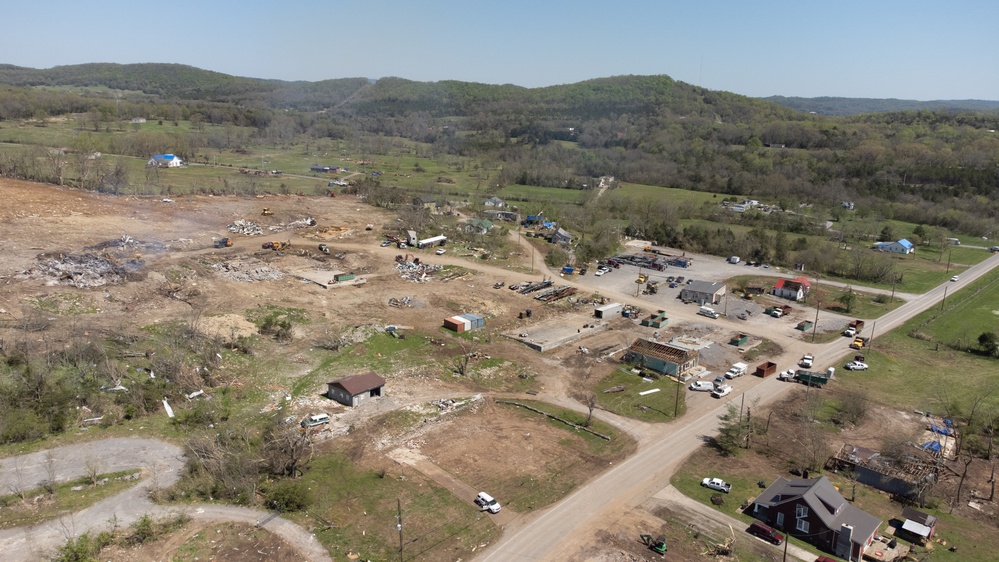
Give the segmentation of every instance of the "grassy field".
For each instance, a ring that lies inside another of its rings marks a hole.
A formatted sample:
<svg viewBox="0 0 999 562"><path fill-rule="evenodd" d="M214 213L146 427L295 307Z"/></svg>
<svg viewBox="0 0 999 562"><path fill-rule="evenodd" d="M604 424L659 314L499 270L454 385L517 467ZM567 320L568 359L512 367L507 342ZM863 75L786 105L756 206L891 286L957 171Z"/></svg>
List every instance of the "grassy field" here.
<svg viewBox="0 0 999 562"><path fill-rule="evenodd" d="M685 396L686 390L683 385L665 377L645 383L640 376L623 369L616 369L601 381L595 389L597 403L599 408L627 417L639 419L648 422L666 422L685 412ZM624 386L625 390L620 392L606 393L602 391L618 386ZM641 396L640 393L658 388L659 392ZM675 408L678 404L679 413L675 413Z"/></svg>
<svg viewBox="0 0 999 562"><path fill-rule="evenodd" d="M992 272L963 290L949 296L943 308L935 307L915 317L904 325L888 334L879 334L874 347L865 354L871 370L864 372L843 372L836 375L842 385L863 390L872 398L901 409L915 409L940 410L944 402L951 400L967 401L985 392L990 392L990 403L999 405L999 394L995 381L995 373L999 372L999 361L965 350L977 348L978 335L987 331L999 333L999 316L996 309L999 302L999 272Z"/></svg>

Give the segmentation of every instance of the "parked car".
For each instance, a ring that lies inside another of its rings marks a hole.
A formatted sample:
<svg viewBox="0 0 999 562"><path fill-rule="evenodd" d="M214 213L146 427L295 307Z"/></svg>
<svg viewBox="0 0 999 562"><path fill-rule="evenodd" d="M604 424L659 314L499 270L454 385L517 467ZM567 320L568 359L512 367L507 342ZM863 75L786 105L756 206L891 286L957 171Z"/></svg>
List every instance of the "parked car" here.
<svg viewBox="0 0 999 562"><path fill-rule="evenodd" d="M501 505L490 495L484 492L480 492L475 498L474 503L483 509L492 513L498 513L501 509Z"/></svg>
<svg viewBox="0 0 999 562"><path fill-rule="evenodd" d="M720 375L714 379L713 384L716 388L727 383L727 381L724 375Z"/></svg>
<svg viewBox="0 0 999 562"><path fill-rule="evenodd" d="M709 392L713 391L715 387L712 382L704 381L696 381L690 384L690 390L695 391L702 391Z"/></svg>
<svg viewBox="0 0 999 562"><path fill-rule="evenodd" d="M712 390L711 396L715 398L721 398L731 393L734 389L729 385L723 385L717 386L713 392Z"/></svg>
<svg viewBox="0 0 999 562"><path fill-rule="evenodd" d="M674 282L672 282L669 284L669 288L676 288L678 287L678 283Z"/></svg>
<svg viewBox="0 0 999 562"><path fill-rule="evenodd" d="M387 247L391 245L392 243L393 242L387 240L380 243L380 247Z"/></svg>
<svg viewBox="0 0 999 562"><path fill-rule="evenodd" d="M731 484L727 483L721 479L717 478L704 478L701 483L701 486L725 493L729 493L731 489Z"/></svg>
<svg viewBox="0 0 999 562"><path fill-rule="evenodd" d="M593 274L596 276L602 276L606 274L607 272L607 270L602 268L600 269L599 269Z"/></svg>
<svg viewBox="0 0 999 562"><path fill-rule="evenodd" d="M675 281L675 276L668 276L666 280L666 281L671 283Z"/></svg>
<svg viewBox="0 0 999 562"><path fill-rule="evenodd" d="M959 276L955 275L950 280L951 282L955 282L959 281Z"/></svg>
<svg viewBox="0 0 999 562"><path fill-rule="evenodd" d="M440 248L434 252L437 255L442 255L446 253L446 249L444 248Z"/></svg>
<svg viewBox="0 0 999 562"><path fill-rule="evenodd" d="M767 525L757 521L758 522L753 522L747 530L748 533L753 535L766 541L778 545L782 544L785 538L783 535Z"/></svg>
<svg viewBox="0 0 999 562"><path fill-rule="evenodd" d="M845 369L850 370L864 371L868 369L868 365L862 361L853 361L849 362L845 365Z"/></svg>
<svg viewBox="0 0 999 562"><path fill-rule="evenodd" d="M674 280L678 283L683 283L685 279L685 277L683 276L679 276Z"/></svg>

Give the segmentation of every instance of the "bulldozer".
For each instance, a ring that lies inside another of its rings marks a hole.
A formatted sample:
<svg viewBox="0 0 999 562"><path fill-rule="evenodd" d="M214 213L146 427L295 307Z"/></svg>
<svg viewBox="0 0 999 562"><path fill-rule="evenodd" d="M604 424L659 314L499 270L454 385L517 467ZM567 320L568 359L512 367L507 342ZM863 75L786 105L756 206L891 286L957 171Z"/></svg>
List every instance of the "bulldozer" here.
<svg viewBox="0 0 999 562"><path fill-rule="evenodd" d="M222 238L216 241L215 240L214 248L223 248L230 247L234 244L230 238L226 237L227 238Z"/></svg>
<svg viewBox="0 0 999 562"><path fill-rule="evenodd" d="M268 208L263 208L261 215L264 216L273 216L274 214L275 213Z"/></svg>
<svg viewBox="0 0 999 562"><path fill-rule="evenodd" d="M667 551L666 538L663 534L653 539L652 535L642 534L640 537L643 543L651 550L663 557Z"/></svg>
<svg viewBox="0 0 999 562"><path fill-rule="evenodd" d="M291 246L290 242L269 241L262 244L262 249L269 249L277 251L288 250Z"/></svg>
<svg viewBox="0 0 999 562"><path fill-rule="evenodd" d="M328 255L332 252L331 251L327 244L323 243L320 243L318 247L320 251Z"/></svg>

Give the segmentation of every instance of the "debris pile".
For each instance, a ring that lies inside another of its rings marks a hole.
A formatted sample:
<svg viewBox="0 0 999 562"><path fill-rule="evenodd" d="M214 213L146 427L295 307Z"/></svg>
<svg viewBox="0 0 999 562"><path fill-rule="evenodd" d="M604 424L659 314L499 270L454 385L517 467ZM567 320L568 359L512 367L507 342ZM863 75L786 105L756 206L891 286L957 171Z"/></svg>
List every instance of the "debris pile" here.
<svg viewBox="0 0 999 562"><path fill-rule="evenodd" d="M250 259L248 260L228 260L215 263L210 267L222 277L235 281L242 282L249 282L275 280L283 279L285 275L282 271L268 266L259 260Z"/></svg>
<svg viewBox="0 0 999 562"><path fill-rule="evenodd" d="M90 253L84 254L70 254L44 260L39 262L35 268L21 272L20 276L24 278L54 278L51 284L63 284L81 288L91 288L100 286L121 284L127 280L128 270L124 265L120 264L106 256L100 256Z"/></svg>
<svg viewBox="0 0 999 562"><path fill-rule="evenodd" d="M116 250L133 252L140 249L147 251L164 251L168 248L164 244L156 242L145 242L137 240L128 235L122 235L120 238L99 243L85 249L90 250L100 251L109 250Z"/></svg>
<svg viewBox="0 0 999 562"><path fill-rule="evenodd" d="M441 270L442 266L433 264L421 263L417 264L412 262L403 261L396 264L396 268L400 271L401 277L407 280L421 283L433 278L433 275Z"/></svg>
<svg viewBox="0 0 999 562"><path fill-rule="evenodd" d="M267 229L272 232L279 232L288 229L297 229L315 226L318 222L312 217L308 217L285 224L270 226Z"/></svg>
<svg viewBox="0 0 999 562"><path fill-rule="evenodd" d="M394 307L401 308L405 307L409 307L412 305L410 304L411 300L410 297L406 296L401 298L401 299L393 297L388 300L388 305Z"/></svg>
<svg viewBox="0 0 999 562"><path fill-rule="evenodd" d="M354 229L340 226L329 226L318 229L315 233L308 235L317 238L324 239L343 238L351 235L354 233Z"/></svg>
<svg viewBox="0 0 999 562"><path fill-rule="evenodd" d="M260 225L251 221L240 219L235 221L227 227L229 232L251 236L256 235L262 235L263 231Z"/></svg>

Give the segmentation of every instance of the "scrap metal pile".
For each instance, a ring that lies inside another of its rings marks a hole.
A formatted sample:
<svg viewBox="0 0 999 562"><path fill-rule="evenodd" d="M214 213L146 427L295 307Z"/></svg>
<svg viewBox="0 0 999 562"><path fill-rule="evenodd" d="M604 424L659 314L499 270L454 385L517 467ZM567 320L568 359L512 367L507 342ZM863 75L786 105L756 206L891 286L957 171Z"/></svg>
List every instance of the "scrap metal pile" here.
<svg viewBox="0 0 999 562"><path fill-rule="evenodd" d="M245 260L230 260L213 263L211 267L220 276L234 281L243 282L249 282L275 280L279 280L285 277L284 272L268 266L259 260L253 259Z"/></svg>
<svg viewBox="0 0 999 562"><path fill-rule="evenodd" d="M259 224L244 219L240 219L235 221L227 227L229 232L251 236L256 235L263 235L263 230Z"/></svg>
<svg viewBox="0 0 999 562"><path fill-rule="evenodd" d="M519 289L518 292L521 294L527 294L545 289L553 285L555 281L549 280L545 280L537 283L529 284Z"/></svg>
<svg viewBox="0 0 999 562"><path fill-rule="evenodd" d="M441 270L442 266L433 264L421 263L418 264L408 261L396 263L396 268L400 271L401 277L407 280L421 283L433 279L433 275Z"/></svg>
<svg viewBox="0 0 999 562"><path fill-rule="evenodd" d="M536 300L548 303L554 302L568 297L576 293L579 289L568 285L563 285L561 286L551 288L540 293L534 297Z"/></svg>

